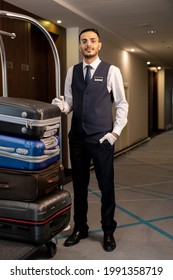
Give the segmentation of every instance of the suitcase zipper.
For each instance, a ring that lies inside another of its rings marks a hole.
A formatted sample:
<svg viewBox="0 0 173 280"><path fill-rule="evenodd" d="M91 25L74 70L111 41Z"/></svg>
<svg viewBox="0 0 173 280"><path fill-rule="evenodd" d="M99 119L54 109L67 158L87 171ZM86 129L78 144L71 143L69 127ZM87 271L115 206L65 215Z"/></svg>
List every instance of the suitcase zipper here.
<svg viewBox="0 0 173 280"><path fill-rule="evenodd" d="M15 219L11 218L13 219L8 218L0 217L0 221L4 221L8 222L8 221L16 223L26 224L37 225L43 225L47 223L53 219L57 216L65 212L66 212L71 209L71 202L68 206L57 212L55 214L43 221L28 221L17 219Z"/></svg>
<svg viewBox="0 0 173 280"><path fill-rule="evenodd" d="M24 119L25 118L17 117L13 116L13 117L6 115L4 115L0 114L0 119L1 121L13 123L25 125L26 128L32 129L32 127L40 127L45 126L47 130L58 128L60 127L60 122L61 118L59 117L58 117L42 120ZM52 127L51 125L52 123Z"/></svg>

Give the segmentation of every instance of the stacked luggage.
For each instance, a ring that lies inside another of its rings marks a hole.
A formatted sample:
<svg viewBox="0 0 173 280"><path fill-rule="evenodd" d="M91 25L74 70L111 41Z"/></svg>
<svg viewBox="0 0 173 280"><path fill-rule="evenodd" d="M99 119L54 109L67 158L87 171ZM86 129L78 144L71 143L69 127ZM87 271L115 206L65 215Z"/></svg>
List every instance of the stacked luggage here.
<svg viewBox="0 0 173 280"><path fill-rule="evenodd" d="M0 45L2 70L3 94L0 98L0 238L5 238L38 244L46 243L65 228L66 228L70 221L71 199L70 193L63 189L64 175L64 170L61 161L61 114L60 110L57 106L44 102L22 98L8 97L6 75L6 60L3 42L1 36ZM38 26L45 34L51 45L54 54L56 75L59 76L58 54L55 45L47 31L35 20L27 16L4 11L3 15L31 22ZM56 82L56 94L59 96L57 84L57 78L55 78Z"/></svg>
<svg viewBox="0 0 173 280"><path fill-rule="evenodd" d="M20 98L0 97L0 237L6 237L28 242L44 243L61 231L68 225L70 218L71 201L69 192L63 189L64 170L60 160L60 152L61 148L60 137L60 126L61 120L60 111L58 107L48 103Z"/></svg>

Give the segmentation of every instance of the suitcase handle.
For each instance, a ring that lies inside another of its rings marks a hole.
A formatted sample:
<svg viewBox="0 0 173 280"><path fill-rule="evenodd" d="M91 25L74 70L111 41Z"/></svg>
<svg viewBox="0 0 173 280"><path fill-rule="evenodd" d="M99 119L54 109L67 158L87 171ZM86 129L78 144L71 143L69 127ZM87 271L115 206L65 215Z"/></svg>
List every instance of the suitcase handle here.
<svg viewBox="0 0 173 280"><path fill-rule="evenodd" d="M58 124L57 124L50 126L46 126L46 131L53 130L53 129L57 129L61 126Z"/></svg>
<svg viewBox="0 0 173 280"><path fill-rule="evenodd" d="M44 153L46 155L52 154L57 152L61 152L60 151L59 145L57 148L50 150L45 150Z"/></svg>
<svg viewBox="0 0 173 280"><path fill-rule="evenodd" d="M47 180L48 184L50 184L57 183L59 180L60 179L58 175L52 178L50 178Z"/></svg>

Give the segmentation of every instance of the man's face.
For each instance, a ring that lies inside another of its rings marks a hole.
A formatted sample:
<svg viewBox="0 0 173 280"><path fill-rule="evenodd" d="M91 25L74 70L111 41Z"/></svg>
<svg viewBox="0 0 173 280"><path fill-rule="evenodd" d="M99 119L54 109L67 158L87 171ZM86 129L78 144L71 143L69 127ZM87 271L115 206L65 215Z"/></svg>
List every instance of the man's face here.
<svg viewBox="0 0 173 280"><path fill-rule="evenodd" d="M102 45L97 34L94 32L90 31L88 32L82 33L80 37L79 48L83 56L87 59L96 58L98 55L99 50L100 50Z"/></svg>

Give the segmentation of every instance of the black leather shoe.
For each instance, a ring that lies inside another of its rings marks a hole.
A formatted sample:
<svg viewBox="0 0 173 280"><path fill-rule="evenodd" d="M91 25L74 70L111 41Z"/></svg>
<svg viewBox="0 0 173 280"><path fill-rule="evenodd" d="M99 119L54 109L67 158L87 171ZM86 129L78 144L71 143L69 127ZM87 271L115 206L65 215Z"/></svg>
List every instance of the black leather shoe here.
<svg viewBox="0 0 173 280"><path fill-rule="evenodd" d="M105 233L104 235L103 246L104 250L108 252L109 252L113 251L116 247L116 244L113 234L109 234Z"/></svg>
<svg viewBox="0 0 173 280"><path fill-rule="evenodd" d="M67 240L65 241L64 246L68 247L76 245L81 239L84 239L88 237L88 233L86 233L88 232L84 233L80 231L75 231L77 230L73 231L73 233L69 236Z"/></svg>

